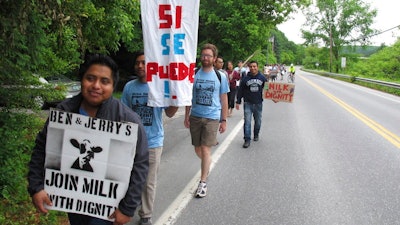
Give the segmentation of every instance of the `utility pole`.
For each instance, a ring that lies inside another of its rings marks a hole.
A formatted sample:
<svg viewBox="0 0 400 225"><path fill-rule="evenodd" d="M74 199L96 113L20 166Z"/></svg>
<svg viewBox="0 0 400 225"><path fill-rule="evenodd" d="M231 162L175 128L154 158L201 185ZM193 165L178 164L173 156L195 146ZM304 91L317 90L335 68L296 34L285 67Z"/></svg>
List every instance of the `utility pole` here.
<svg viewBox="0 0 400 225"><path fill-rule="evenodd" d="M273 35L270 39L270 41L272 44L272 51L273 55L275 55L274 50L274 37Z"/></svg>
<svg viewBox="0 0 400 225"><path fill-rule="evenodd" d="M275 56L274 51L274 36L272 36L269 38L269 42L271 43L272 48L271 48L273 56L274 54ZM267 53L268 54L268 50ZM268 55L266 56L268 57ZM266 59L268 60L268 58Z"/></svg>
<svg viewBox="0 0 400 225"><path fill-rule="evenodd" d="M330 33L329 31L330 35L330 60L329 71L332 72L332 60L333 56L332 58L333 52L332 53L333 49L332 51L333 46L332 33L332 22L330 22L330 28L329 26L330 30Z"/></svg>

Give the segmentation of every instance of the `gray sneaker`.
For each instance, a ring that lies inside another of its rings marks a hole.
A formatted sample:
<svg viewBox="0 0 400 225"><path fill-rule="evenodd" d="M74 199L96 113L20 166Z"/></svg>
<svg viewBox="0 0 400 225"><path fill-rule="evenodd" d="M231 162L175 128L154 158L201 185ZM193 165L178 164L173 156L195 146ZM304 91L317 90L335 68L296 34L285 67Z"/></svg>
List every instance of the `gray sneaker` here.
<svg viewBox="0 0 400 225"><path fill-rule="evenodd" d="M206 182L199 181L201 182L199 184L196 192L195 195L196 198L202 198L206 196L207 192L207 187Z"/></svg>
<svg viewBox="0 0 400 225"><path fill-rule="evenodd" d="M139 225L152 225L152 223L151 218L141 218L139 222Z"/></svg>

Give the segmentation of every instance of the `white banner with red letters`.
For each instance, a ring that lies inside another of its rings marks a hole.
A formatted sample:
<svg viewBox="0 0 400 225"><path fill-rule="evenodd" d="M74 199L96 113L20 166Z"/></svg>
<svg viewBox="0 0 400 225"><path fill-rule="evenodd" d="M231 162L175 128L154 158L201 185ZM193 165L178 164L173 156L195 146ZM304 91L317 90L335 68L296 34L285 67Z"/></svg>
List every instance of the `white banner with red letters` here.
<svg viewBox="0 0 400 225"><path fill-rule="evenodd" d="M141 0L141 13L146 65L146 74L149 87L148 105L153 107L174 106L186 106L191 105L193 80L196 63L196 54L198 34L199 8L200 0L193 0L189 1L185 0Z"/></svg>

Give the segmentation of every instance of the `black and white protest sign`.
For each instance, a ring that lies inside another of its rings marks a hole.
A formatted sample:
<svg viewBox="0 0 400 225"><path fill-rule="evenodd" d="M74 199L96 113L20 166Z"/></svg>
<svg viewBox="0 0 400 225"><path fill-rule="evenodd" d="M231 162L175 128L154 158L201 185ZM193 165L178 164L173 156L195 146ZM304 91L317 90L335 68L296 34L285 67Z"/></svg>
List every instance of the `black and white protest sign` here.
<svg viewBox="0 0 400 225"><path fill-rule="evenodd" d="M78 213L109 220L110 214L114 212L120 201L124 197L128 187L136 149L138 125L134 123L111 121L52 109L50 112L46 146L45 177L45 189L54 205L46 207L53 210Z"/></svg>

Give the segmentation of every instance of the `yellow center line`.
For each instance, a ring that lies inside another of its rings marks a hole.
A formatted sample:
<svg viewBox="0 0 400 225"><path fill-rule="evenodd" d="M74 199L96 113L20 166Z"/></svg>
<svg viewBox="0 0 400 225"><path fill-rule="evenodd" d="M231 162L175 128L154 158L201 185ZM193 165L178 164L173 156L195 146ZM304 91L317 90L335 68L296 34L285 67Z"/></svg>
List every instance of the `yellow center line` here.
<svg viewBox="0 0 400 225"><path fill-rule="evenodd" d="M398 148L400 148L400 137L391 132L385 128L384 127L360 112L346 103L325 90L308 79L303 76L301 76L301 78L332 100L341 106L367 125L379 134Z"/></svg>

